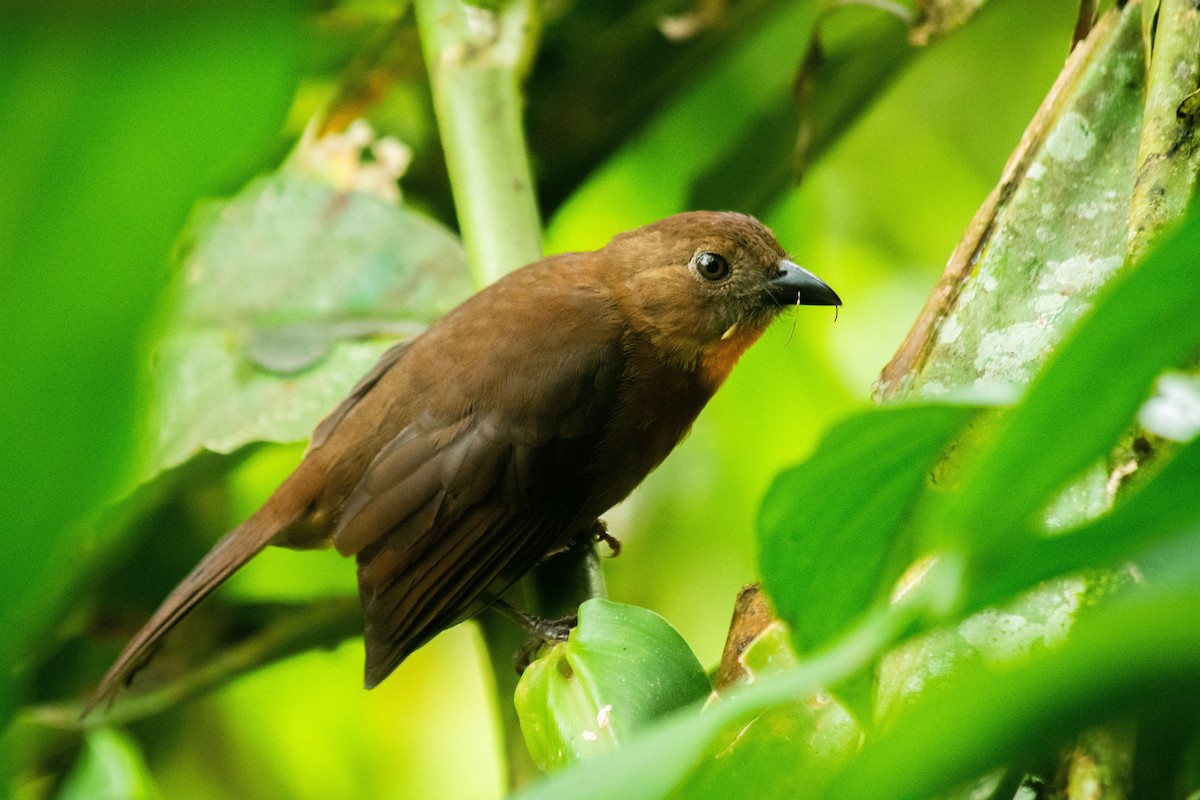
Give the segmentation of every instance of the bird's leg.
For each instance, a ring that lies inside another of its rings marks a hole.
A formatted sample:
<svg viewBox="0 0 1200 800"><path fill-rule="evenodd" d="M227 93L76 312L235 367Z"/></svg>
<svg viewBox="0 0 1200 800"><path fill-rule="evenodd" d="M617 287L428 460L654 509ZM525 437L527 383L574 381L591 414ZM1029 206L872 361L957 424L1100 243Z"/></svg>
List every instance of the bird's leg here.
<svg viewBox="0 0 1200 800"><path fill-rule="evenodd" d="M526 613L516 608L504 600L498 599L492 603L492 607L506 617L520 625L529 635L531 639L537 640L538 644L566 641L570 632L578 623L578 615L571 615L556 619L549 619Z"/></svg>
<svg viewBox="0 0 1200 800"><path fill-rule="evenodd" d="M520 625L528 634L526 641L517 649L513 656L514 668L521 675L533 660L541 646L548 643L566 642L571 630L578 624L578 615L571 615L557 619L542 618L522 611L503 600L495 600L491 607L504 616Z"/></svg>
<svg viewBox="0 0 1200 800"><path fill-rule="evenodd" d="M565 642L570 632L578 623L577 615L570 615L559 618L546 618L523 612L501 598L491 602L491 608L520 625L528 633L528 639L515 654L514 659L518 672L523 672L543 644ZM546 554L542 560L542 564L572 554L584 558L583 553L591 551L597 541L604 541L611 551L610 556L615 557L620 551L620 542L608 533L606 525L598 518L590 526L569 537L560 545Z"/></svg>

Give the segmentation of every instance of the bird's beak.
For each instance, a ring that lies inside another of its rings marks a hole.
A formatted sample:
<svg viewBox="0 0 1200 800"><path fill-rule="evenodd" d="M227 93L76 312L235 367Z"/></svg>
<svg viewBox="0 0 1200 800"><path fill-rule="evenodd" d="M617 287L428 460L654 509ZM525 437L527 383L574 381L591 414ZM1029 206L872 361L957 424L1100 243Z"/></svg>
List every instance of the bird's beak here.
<svg viewBox="0 0 1200 800"><path fill-rule="evenodd" d="M767 292L770 299L782 305L826 305L841 306L842 302L837 294L825 283L815 275L792 262L785 259L780 262L777 276L767 282Z"/></svg>

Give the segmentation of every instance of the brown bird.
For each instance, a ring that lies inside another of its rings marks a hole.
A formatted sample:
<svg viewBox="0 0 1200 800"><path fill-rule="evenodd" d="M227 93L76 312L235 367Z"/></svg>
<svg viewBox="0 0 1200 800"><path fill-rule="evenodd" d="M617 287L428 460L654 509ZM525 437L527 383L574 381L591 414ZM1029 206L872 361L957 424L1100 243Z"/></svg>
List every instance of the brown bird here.
<svg viewBox="0 0 1200 800"><path fill-rule="evenodd" d="M622 234L598 251L551 256L514 272L467 300L419 336L393 347L316 428L302 462L256 513L221 539L136 634L100 682L88 710L126 685L164 635L199 602L268 544L297 548L333 546L344 556L355 556L365 623L365 685L371 689L438 632L483 610L544 557L592 533L600 515L629 494L675 447L746 349L788 305L841 305L840 299L824 282L790 261L770 231L751 216L693 211Z"/></svg>

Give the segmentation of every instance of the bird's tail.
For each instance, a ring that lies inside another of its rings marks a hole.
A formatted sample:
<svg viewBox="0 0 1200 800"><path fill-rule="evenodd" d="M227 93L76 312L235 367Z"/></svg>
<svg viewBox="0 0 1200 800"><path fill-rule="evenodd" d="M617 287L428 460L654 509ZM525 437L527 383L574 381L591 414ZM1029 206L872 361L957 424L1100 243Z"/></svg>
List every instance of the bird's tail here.
<svg viewBox="0 0 1200 800"><path fill-rule="evenodd" d="M290 480L279 487L274 496L250 518L224 535L172 592L126 646L104 676L83 709L82 718L87 716L98 706L112 698L127 685L153 654L163 637L200 602L269 544L278 532L297 520L307 504L307 496L302 503L296 503L299 486L289 486Z"/></svg>

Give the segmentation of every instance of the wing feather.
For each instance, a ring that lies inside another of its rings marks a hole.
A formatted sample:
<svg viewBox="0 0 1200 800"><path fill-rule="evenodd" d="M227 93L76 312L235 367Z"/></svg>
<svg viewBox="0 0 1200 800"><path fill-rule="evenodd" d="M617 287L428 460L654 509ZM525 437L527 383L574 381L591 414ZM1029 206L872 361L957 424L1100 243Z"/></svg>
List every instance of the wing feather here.
<svg viewBox="0 0 1200 800"><path fill-rule="evenodd" d="M316 426L310 440L309 449L314 450L326 442L332 433L349 413L379 382L388 371L397 364L411 343L411 341L403 341L386 350L369 372L355 385L347 396Z"/></svg>
<svg viewBox="0 0 1200 800"><path fill-rule="evenodd" d="M357 557L360 592L366 618L367 686L376 685L409 654L441 630L478 612L548 553L584 531L603 508L590 508L590 488L584 472L604 440L604 427L618 400L625 359L621 337L593 298L581 292L576 307L561 306L562 322L549 351L520 352L520 364L501 359L516 351L509 345L465 362L466 353L456 349L470 333L460 330L454 340L418 342L435 350L407 360L403 380L390 383L413 393L417 409L379 452L342 504L332 539L339 552ZM426 373L416 371L419 364L433 364Z"/></svg>

